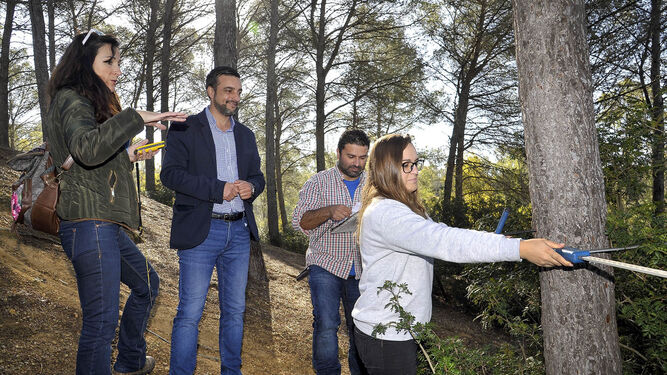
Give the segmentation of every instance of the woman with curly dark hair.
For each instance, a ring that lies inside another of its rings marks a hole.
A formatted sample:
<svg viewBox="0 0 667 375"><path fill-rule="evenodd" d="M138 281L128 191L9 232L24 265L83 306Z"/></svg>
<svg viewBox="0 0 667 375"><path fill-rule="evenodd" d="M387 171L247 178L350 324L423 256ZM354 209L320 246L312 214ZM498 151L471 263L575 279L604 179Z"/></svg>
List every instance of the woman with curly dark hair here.
<svg viewBox="0 0 667 375"><path fill-rule="evenodd" d="M122 374L144 374L152 372L156 360L147 355L144 334L151 309L158 292L158 275L125 231L135 231L139 224L138 200L131 173L135 161L152 158L156 152L135 153L135 149L147 140L131 145L131 139L149 125L165 129L158 121L184 121L184 113L158 113L121 108L115 89L120 74L118 41L112 36L92 30L74 37L55 69L49 84L50 103L45 132L55 164L60 166L70 154L74 160L73 166L61 175L60 196L56 211L61 219L59 234L63 249L73 264L76 275L83 320L76 362L76 374L111 374L111 346L118 323L120 282L126 284L131 290L122 314L117 347L118 353L113 371Z"/></svg>

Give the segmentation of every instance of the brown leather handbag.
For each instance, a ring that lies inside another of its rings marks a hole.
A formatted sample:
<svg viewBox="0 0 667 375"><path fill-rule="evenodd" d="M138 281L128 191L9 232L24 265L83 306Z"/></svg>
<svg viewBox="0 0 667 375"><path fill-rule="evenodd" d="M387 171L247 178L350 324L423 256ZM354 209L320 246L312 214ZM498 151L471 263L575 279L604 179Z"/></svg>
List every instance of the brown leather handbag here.
<svg viewBox="0 0 667 375"><path fill-rule="evenodd" d="M13 228L17 223L21 223L35 230L54 235L58 234L60 220L57 215L56 208L59 196L59 177L61 173L70 169L74 162L70 154L58 170L54 166L47 142L30 151L16 156L8 161L9 166L18 171L24 172L17 182L13 184L12 209L14 220Z"/></svg>

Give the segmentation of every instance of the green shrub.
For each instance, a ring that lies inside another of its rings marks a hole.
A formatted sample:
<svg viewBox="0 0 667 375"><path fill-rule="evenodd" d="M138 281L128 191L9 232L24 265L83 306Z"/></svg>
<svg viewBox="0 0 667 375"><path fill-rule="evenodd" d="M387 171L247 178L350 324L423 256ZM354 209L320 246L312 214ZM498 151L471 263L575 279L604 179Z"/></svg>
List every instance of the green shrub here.
<svg viewBox="0 0 667 375"><path fill-rule="evenodd" d="M175 197L174 191L164 187L158 179L156 182L156 187L155 191L150 191L146 192L149 198L153 199L161 203L169 206L173 206L174 201Z"/></svg>
<svg viewBox="0 0 667 375"><path fill-rule="evenodd" d="M400 305L401 294L411 294L406 283L398 284L386 280L384 285L378 288L378 292L384 290L392 294L391 300L385 307L399 314L399 321L375 325L372 335L383 334L389 328L409 332L416 340L420 348L420 352L418 356L418 374L449 374L466 375L489 374L505 375L510 374L536 375L544 373L543 363L539 357L525 357L520 350L510 344L504 344L497 348L492 348L488 346L484 348L468 348L461 339L457 337L440 338L435 333L431 323L423 324L414 322L415 317Z"/></svg>
<svg viewBox="0 0 667 375"><path fill-rule="evenodd" d="M282 239L282 248L286 249L286 250L298 253L305 254L309 244L308 238L302 233L295 230L289 227L286 231L283 231L281 241Z"/></svg>
<svg viewBox="0 0 667 375"><path fill-rule="evenodd" d="M652 276L615 268L614 273L616 280L617 319L625 374L648 374L667 373L667 280ZM641 244L641 248L613 253L613 259L624 262L664 270L667 264L667 231L664 226L667 215L653 217L653 205L649 204L622 210L612 209L608 215L607 231L612 246L617 247Z"/></svg>

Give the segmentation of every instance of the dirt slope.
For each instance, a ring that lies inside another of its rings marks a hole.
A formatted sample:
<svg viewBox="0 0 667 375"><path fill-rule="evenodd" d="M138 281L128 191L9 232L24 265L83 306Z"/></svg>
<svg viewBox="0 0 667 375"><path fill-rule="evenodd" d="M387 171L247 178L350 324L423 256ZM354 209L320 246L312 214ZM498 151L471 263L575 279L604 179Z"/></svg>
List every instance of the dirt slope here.
<svg viewBox="0 0 667 375"><path fill-rule="evenodd" d="M7 208L8 204L3 203L0 217L0 374L74 374L77 343L81 320L76 281L71 264L55 239L47 236L36 238L24 232L19 236L8 230L11 222ZM303 267L303 256L267 245L262 246L269 281L249 283L243 353L243 374L312 374L311 363L312 319L309 291L306 281L296 282L294 278ZM168 374L169 344L172 323L178 300L178 263L176 253L168 248L171 208L142 197L144 224L146 228L140 247L160 275L160 290L146 336L149 353L158 360L154 374ZM200 332L197 374L219 374L217 340L219 314L217 296L217 281L214 276L200 327ZM457 335L478 344L496 340L499 334L483 330L467 315L441 307L435 307L434 316L442 335ZM4 166L8 152L0 149L0 203L9 201L9 184L18 177ZM347 338L343 328L339 333L341 363L346 363ZM128 291L124 286L121 292L121 305L127 297ZM348 373L345 364L343 374Z"/></svg>

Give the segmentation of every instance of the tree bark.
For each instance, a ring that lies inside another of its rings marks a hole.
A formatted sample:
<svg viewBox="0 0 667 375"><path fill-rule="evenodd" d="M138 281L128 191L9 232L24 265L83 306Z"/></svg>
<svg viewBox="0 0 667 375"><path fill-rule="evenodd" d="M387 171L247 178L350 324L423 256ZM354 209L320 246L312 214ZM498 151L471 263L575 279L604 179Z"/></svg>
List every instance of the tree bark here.
<svg viewBox="0 0 667 375"><path fill-rule="evenodd" d="M452 135L450 139L450 144L445 173L445 178L443 186L442 205L441 203L442 216L441 220L447 224L452 224L452 209L451 200L456 156L456 152L458 144L458 133L456 124L456 120L452 129Z"/></svg>
<svg viewBox="0 0 667 375"><path fill-rule="evenodd" d="M279 110L279 101L277 98L275 106L276 121L275 134L275 153L276 185L279 209L283 233L285 233L292 227L288 220L284 193L282 165L282 151L281 144L283 128L283 122L281 113Z"/></svg>
<svg viewBox="0 0 667 375"><path fill-rule="evenodd" d="M47 0L47 6L48 28L48 33L49 43L48 47L49 61L49 72L53 72L56 65L56 58L55 25L55 0Z"/></svg>
<svg viewBox="0 0 667 375"><path fill-rule="evenodd" d="M228 66L236 69L238 60L237 43L236 8L236 0L215 0L216 18L216 22L214 42L214 58L215 66Z"/></svg>
<svg viewBox="0 0 667 375"><path fill-rule="evenodd" d="M275 63L276 55L279 16L278 13L278 0L270 0L269 18L270 22L269 39L267 49L267 91L265 111L265 158L267 206L267 216L269 236L270 243L279 247L281 241L278 223L278 213L276 197L275 134L275 110L277 98L277 90L276 67Z"/></svg>
<svg viewBox="0 0 667 375"><path fill-rule="evenodd" d="M661 0L652 0L649 33L651 40L651 66L650 70L651 78L651 89L653 98L651 109L651 116L653 124L652 155L653 195L652 196L655 207L655 212L656 216L665 212L665 185L664 181L665 169L665 138L664 109L663 93L661 87L661 76L660 72L661 66L661 42L660 38L661 34Z"/></svg>
<svg viewBox="0 0 667 375"><path fill-rule="evenodd" d="M291 228L288 220L287 211L285 203L285 198L283 181L282 176L281 150L279 142L277 138L276 145L276 183L278 202L280 217L283 234Z"/></svg>
<svg viewBox="0 0 667 375"><path fill-rule="evenodd" d="M163 24L163 36L161 56L161 70L160 74L161 96L161 101L160 112L166 112L170 111L169 104L169 89L170 75L171 53L171 46L173 22L175 15L174 9L176 5L176 0L166 0ZM161 139L166 141L167 135L167 130L161 130ZM164 161L164 152L161 152L161 160Z"/></svg>
<svg viewBox="0 0 667 375"><path fill-rule="evenodd" d="M236 46L237 33L236 22L236 0L216 0L216 24L214 44L214 59L216 67L223 65L237 68L238 54ZM249 281L262 281L267 280L266 270L259 242L251 241L251 248L249 266Z"/></svg>
<svg viewBox="0 0 667 375"><path fill-rule="evenodd" d="M454 203L452 207L453 220L454 226L461 227L466 227L465 211L463 195L463 175L464 153L465 131L469 106L472 80L474 78L477 67L477 62L475 58L469 65L462 67L463 71L460 73L463 77L458 95L458 101L454 119L457 145L456 147L455 180L455 192Z"/></svg>
<svg viewBox="0 0 667 375"><path fill-rule="evenodd" d="M609 244L605 235L606 208L603 178L595 125L590 66L586 36L585 8L582 0L513 0L517 64L519 76L519 94L525 128L525 138L530 180L530 192L533 209L533 224L540 237L545 237L584 249L599 248ZM545 366L547 374L622 374L622 367L616 321L613 269L606 267L585 265L574 269L559 269L543 270L540 275Z"/></svg>
<svg viewBox="0 0 667 375"><path fill-rule="evenodd" d="M327 4L326 0L321 1L319 5L319 14L316 15L318 0L311 0L310 8L309 25L311 33L311 42L315 50L316 90L315 89L316 107L315 136L316 146L316 167L318 172L326 169L325 156L325 131L326 115L325 111L326 97L326 82L328 74L337 58L345 35L351 29L351 20L355 16L357 8L357 0L351 0L347 6L347 13L341 13L341 19L332 21L327 18ZM340 26L328 33L326 27L328 23L339 23ZM326 58L325 53L330 53Z"/></svg>
<svg viewBox="0 0 667 375"><path fill-rule="evenodd" d="M455 226L464 227L468 225L465 215L465 202L463 196L463 174L465 133L470 106L471 96L483 97L490 95L477 87L485 84L484 80L478 81L480 74L484 78L484 71L491 62L501 60L502 52L507 50L511 42L508 36L510 32L510 21L509 4L506 0L489 1L481 0L464 4L460 2L454 4L463 8L459 17L452 25L448 25L449 33L444 33L440 48L447 52L456 67L456 96L457 100L454 113L454 120L443 189L442 214L444 222ZM460 24L465 25L466 32L459 33ZM452 188L454 184L454 201L452 205ZM495 22L489 20L494 18Z"/></svg>
<svg viewBox="0 0 667 375"><path fill-rule="evenodd" d="M0 146L5 147L9 147L9 67L10 44L13 28L14 11L16 4L16 0L7 0L6 9L6 14L2 38L2 49L0 52Z"/></svg>
<svg viewBox="0 0 667 375"><path fill-rule="evenodd" d="M315 130L316 152L316 168L318 172L326 169L325 158L325 140L324 136L325 120L325 103L326 97L325 84L328 71L324 65L324 54L326 47L325 29L326 23L326 0L323 0L320 6L320 10L317 34L312 36L315 42L316 52L316 77L317 81L316 86L316 119ZM316 9L316 1L313 1L311 7L311 20L315 21L314 13Z"/></svg>
<svg viewBox="0 0 667 375"><path fill-rule="evenodd" d="M47 59L47 51L45 37L45 24L41 1L39 0L29 0L28 4L31 23L35 71L41 119L43 129L45 125L48 107L47 88L49 77Z"/></svg>
<svg viewBox="0 0 667 375"><path fill-rule="evenodd" d="M159 0L150 0L149 4L150 10L149 19L145 41L145 55L144 53L145 67L146 97L146 111L154 111L155 105L154 80L154 61L156 49L156 36L158 25L158 18L157 16L159 4ZM152 158L145 160L145 190L148 192L155 192L156 187L155 174L155 160ZM146 125L145 129L146 137L149 143L155 142L154 135L155 127Z"/></svg>
<svg viewBox="0 0 667 375"><path fill-rule="evenodd" d="M250 251L248 279L249 284L251 283L263 285L268 281L268 276L266 272L266 269L261 246L261 243L256 241L251 241L250 247Z"/></svg>
<svg viewBox="0 0 667 375"><path fill-rule="evenodd" d="M460 134L458 138L455 173L455 195L453 207L453 218L454 226L464 228L469 226L465 215L465 204L463 194L463 182L464 148L464 134ZM464 131L464 125L460 130Z"/></svg>

